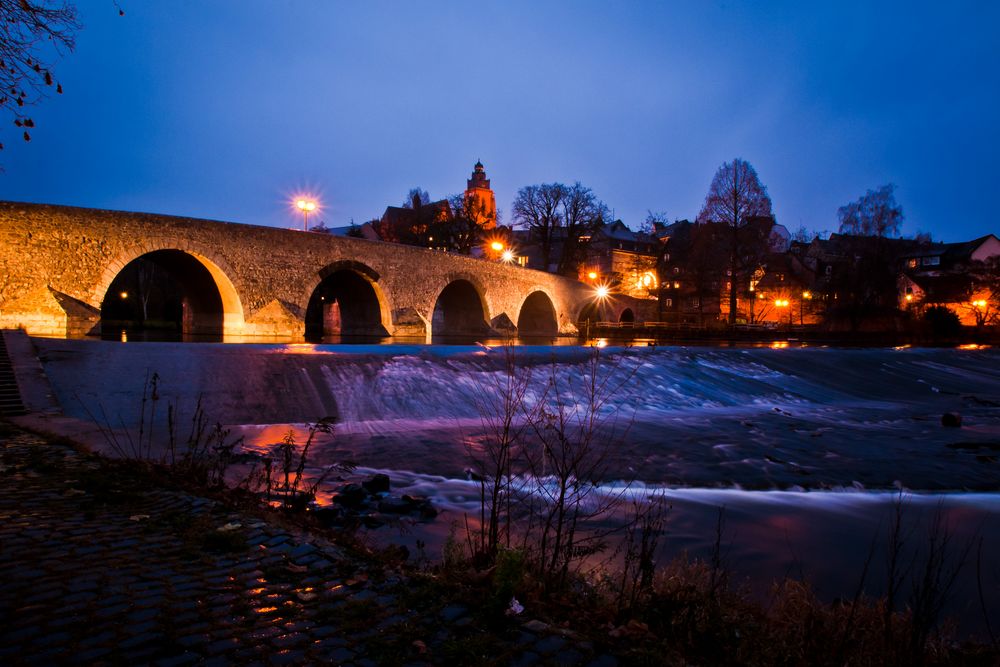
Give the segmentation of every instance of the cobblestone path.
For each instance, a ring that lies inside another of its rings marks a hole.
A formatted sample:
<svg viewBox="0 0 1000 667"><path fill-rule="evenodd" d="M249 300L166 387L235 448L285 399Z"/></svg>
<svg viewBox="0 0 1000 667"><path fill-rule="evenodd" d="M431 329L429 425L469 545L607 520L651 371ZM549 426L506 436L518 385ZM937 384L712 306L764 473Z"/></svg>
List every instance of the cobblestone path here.
<svg viewBox="0 0 1000 667"><path fill-rule="evenodd" d="M0 424L0 664L171 664L346 664L361 665L450 664L516 664L615 665L615 660L536 621L517 626L500 636L479 629L469 605L451 603L421 589L420 583L351 555L318 538L292 534L253 517L233 512L218 502L150 484L142 489L100 460Z"/></svg>

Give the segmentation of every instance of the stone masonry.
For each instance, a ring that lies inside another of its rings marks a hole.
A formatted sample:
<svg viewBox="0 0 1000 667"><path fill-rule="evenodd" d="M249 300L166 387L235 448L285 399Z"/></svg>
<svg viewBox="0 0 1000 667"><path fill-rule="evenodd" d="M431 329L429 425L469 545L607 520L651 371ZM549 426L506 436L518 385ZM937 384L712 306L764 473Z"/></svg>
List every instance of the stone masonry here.
<svg viewBox="0 0 1000 667"><path fill-rule="evenodd" d="M528 296L541 291L552 303L560 333L575 333L578 315L593 298L590 289L581 283L543 272L409 246L268 227L169 216L0 201L0 327L23 328L30 334L57 335L97 333L101 304L114 278L132 260L156 250L179 250L196 258L210 273L223 299L224 334L240 336L302 336L307 305L322 277L337 269L352 269L370 281L378 298L383 327L392 335L430 335L434 304L444 288L457 279L470 282L479 294L488 321L516 321Z"/></svg>

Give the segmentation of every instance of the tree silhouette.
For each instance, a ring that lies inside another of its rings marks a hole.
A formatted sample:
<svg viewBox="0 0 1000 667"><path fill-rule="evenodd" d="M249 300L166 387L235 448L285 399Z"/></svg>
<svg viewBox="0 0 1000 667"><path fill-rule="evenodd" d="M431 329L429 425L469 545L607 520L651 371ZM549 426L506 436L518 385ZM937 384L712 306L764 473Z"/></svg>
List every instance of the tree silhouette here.
<svg viewBox="0 0 1000 667"><path fill-rule="evenodd" d="M55 80L48 57L74 50L75 34L80 27L75 6L68 2L29 0L1 0L0 5L0 91L0 110L13 116L13 124L21 130L24 141L31 141L30 130L35 127L34 121L25 110L44 98L50 90L62 94L62 86Z"/></svg>
<svg viewBox="0 0 1000 667"><path fill-rule="evenodd" d="M890 183L882 186L876 190L870 190L857 200L839 208L840 233L861 236L886 237L898 237L903 217L903 210L896 202L894 196L895 185Z"/></svg>
<svg viewBox="0 0 1000 667"><path fill-rule="evenodd" d="M410 189L408 194L402 205L403 208L416 209L421 207L430 203L429 195L427 191L419 187Z"/></svg>
<svg viewBox="0 0 1000 667"><path fill-rule="evenodd" d="M586 248L584 240L599 229L609 217L607 206L595 196L592 190L578 182L566 189L562 202L562 220L565 230L564 244L558 267L558 273L575 278L586 255Z"/></svg>
<svg viewBox="0 0 1000 667"><path fill-rule="evenodd" d="M760 265L767 253L771 228L774 223L771 206L771 201L754 168L743 159L738 158L724 164L716 171L697 221L702 224L713 223L725 226L724 245L728 258L729 284L729 324L736 322L738 293L744 285L749 286L749 278Z"/></svg>
<svg viewBox="0 0 1000 667"><path fill-rule="evenodd" d="M557 228L562 225L561 205L566 195L566 186L558 183L525 186L519 190L512 206L513 219L516 224L529 231L532 241L538 244L542 257L542 270L548 271L552 263Z"/></svg>

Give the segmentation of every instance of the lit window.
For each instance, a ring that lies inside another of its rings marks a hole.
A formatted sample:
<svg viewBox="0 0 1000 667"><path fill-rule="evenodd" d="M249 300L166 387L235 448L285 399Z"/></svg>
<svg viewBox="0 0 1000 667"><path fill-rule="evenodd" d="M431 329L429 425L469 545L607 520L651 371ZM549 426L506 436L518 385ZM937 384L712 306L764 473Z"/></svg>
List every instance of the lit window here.
<svg viewBox="0 0 1000 667"><path fill-rule="evenodd" d="M922 264L925 266L935 266L940 264L940 256L935 256L933 257L926 257L922 258Z"/></svg>
<svg viewBox="0 0 1000 667"><path fill-rule="evenodd" d="M665 301L665 306L669 308L670 307L672 307L672 299L670 298L666 298Z"/></svg>
<svg viewBox="0 0 1000 667"><path fill-rule="evenodd" d="M680 270L679 267L675 267L673 268L673 272L675 275L679 274Z"/></svg>
<svg viewBox="0 0 1000 667"><path fill-rule="evenodd" d="M908 260L907 265L910 268L916 268L918 265L918 260L915 258L913 258Z"/></svg>

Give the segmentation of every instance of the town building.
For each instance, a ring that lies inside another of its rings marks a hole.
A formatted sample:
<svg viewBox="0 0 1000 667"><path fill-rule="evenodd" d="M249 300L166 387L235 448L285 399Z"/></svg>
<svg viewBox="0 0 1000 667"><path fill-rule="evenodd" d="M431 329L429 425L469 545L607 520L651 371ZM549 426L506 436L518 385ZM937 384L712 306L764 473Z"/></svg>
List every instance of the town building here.
<svg viewBox="0 0 1000 667"><path fill-rule="evenodd" d="M957 314L962 324L969 326L983 325L997 318L997 309L995 289L996 274L987 271L988 275L983 277L983 269L991 269L995 272L1000 261L1000 241L993 233L970 241L955 243L932 243L906 254L901 260L901 269L898 279L899 309L917 311L932 305L945 306Z"/></svg>
<svg viewBox="0 0 1000 667"><path fill-rule="evenodd" d="M490 181L486 176L484 166L478 159L471 177L467 182L467 188L464 193L464 204L473 222L484 231L495 229L497 222L497 212L495 195L490 186Z"/></svg>
<svg viewBox="0 0 1000 667"><path fill-rule="evenodd" d="M610 285L616 292L642 299L656 299L660 282L656 270L660 243L655 236L641 232L633 232L619 219L611 223L603 225L591 234L581 237L580 241L586 244L586 258L579 272L579 279L585 283Z"/></svg>

